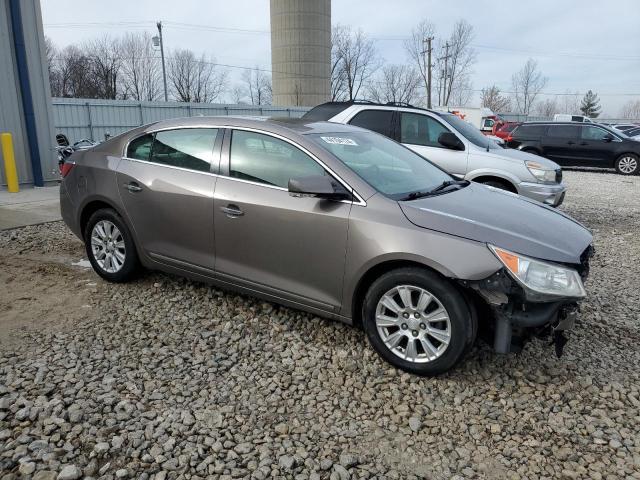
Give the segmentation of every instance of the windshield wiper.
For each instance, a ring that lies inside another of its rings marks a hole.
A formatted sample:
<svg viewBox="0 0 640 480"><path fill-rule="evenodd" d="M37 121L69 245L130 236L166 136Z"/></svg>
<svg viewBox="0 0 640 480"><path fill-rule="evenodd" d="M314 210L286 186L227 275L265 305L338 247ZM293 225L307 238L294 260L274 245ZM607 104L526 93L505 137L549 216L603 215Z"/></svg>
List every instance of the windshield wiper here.
<svg viewBox="0 0 640 480"><path fill-rule="evenodd" d="M446 180L439 185L432 189L427 191L419 191L413 192L409 194L405 197L400 200L404 201L409 200L413 200L419 198L431 196L443 191L452 186L465 186L469 184L469 181L465 180Z"/></svg>

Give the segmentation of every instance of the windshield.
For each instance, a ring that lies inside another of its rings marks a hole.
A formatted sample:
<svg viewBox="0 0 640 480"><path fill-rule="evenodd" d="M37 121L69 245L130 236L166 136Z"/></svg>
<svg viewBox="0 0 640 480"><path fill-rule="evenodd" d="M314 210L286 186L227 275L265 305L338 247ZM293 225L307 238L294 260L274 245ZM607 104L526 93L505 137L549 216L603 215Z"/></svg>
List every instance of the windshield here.
<svg viewBox="0 0 640 480"><path fill-rule="evenodd" d="M473 144L482 148L497 149L501 149L501 147L494 141L488 138L477 128L455 115L447 113L438 113L442 119L448 123L459 133Z"/></svg>
<svg viewBox="0 0 640 480"><path fill-rule="evenodd" d="M316 144L336 157L378 191L396 200L404 199L410 193L434 189L445 182L451 181L452 177L411 150L381 135L370 132L349 132L314 134L310 136Z"/></svg>

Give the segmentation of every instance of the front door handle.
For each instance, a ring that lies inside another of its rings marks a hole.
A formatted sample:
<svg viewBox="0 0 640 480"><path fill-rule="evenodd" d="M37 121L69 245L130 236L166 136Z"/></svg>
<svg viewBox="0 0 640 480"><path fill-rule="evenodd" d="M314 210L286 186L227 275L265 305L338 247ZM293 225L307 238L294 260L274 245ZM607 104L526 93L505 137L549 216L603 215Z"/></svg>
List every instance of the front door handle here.
<svg viewBox="0 0 640 480"><path fill-rule="evenodd" d="M573 145L576 143L572 141L568 141L567 144L569 145Z"/></svg>
<svg viewBox="0 0 640 480"><path fill-rule="evenodd" d="M590 144L587 142L581 142L580 145L582 146L586 146Z"/></svg>
<svg viewBox="0 0 640 480"><path fill-rule="evenodd" d="M141 187L135 182L131 182L127 184L125 184L125 186L129 192L136 193L142 191L142 187Z"/></svg>
<svg viewBox="0 0 640 480"><path fill-rule="evenodd" d="M228 217L233 218L239 217L244 215L244 213L238 206L233 204L230 204L225 207L221 207L220 210L225 213Z"/></svg>

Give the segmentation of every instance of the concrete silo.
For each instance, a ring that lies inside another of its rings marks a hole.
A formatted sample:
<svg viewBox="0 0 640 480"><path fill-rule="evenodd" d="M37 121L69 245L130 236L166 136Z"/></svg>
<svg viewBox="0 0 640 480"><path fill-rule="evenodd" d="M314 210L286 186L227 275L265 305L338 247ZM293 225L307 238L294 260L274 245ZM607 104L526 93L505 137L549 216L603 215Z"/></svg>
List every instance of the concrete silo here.
<svg viewBox="0 0 640 480"><path fill-rule="evenodd" d="M273 104L283 106L297 105L304 106L314 106L330 99L331 20L331 0L270 0Z"/></svg>

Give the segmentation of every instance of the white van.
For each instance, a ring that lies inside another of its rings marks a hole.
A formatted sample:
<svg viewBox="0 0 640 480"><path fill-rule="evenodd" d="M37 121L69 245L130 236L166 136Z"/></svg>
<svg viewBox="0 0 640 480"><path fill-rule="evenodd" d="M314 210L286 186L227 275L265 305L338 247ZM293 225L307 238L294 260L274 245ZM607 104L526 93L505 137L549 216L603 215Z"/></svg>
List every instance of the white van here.
<svg viewBox="0 0 640 480"><path fill-rule="evenodd" d="M590 123L594 123L592 119L588 117L582 115L564 114L555 114L553 120L553 121L558 122L575 122Z"/></svg>
<svg viewBox="0 0 640 480"><path fill-rule="evenodd" d="M304 115L307 120L328 121L359 126L384 135L397 141L429 160L453 176L474 181L522 195L556 207L563 201L566 187L562 182L562 171L559 165L543 157L513 149L503 148L483 134L475 127L453 114L397 104L379 104L353 101L349 102L330 102L316 106Z"/></svg>

